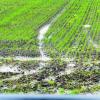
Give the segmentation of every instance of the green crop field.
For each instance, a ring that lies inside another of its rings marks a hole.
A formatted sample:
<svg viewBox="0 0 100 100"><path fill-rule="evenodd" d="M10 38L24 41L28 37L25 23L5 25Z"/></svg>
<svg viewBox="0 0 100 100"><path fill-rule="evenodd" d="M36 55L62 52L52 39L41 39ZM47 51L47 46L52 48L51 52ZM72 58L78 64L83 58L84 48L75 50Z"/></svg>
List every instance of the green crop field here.
<svg viewBox="0 0 100 100"><path fill-rule="evenodd" d="M37 30L42 24L50 19L57 11L58 10L64 5L65 1L64 0L60 1L62 0L47 0L49 1L43 0L20 0L22 1L14 0L0 0L0 50L3 54L1 55L6 55L8 56L15 55L15 53L19 51L20 54L22 55L26 53L26 55L36 55L34 56L38 55L37 45L37 34L38 36ZM31 52L30 54L28 51L28 49ZM36 53L31 53L34 51Z"/></svg>
<svg viewBox="0 0 100 100"><path fill-rule="evenodd" d="M24 93L43 94L47 93L52 94L75 94L100 93L100 0L0 0L0 93Z"/></svg>

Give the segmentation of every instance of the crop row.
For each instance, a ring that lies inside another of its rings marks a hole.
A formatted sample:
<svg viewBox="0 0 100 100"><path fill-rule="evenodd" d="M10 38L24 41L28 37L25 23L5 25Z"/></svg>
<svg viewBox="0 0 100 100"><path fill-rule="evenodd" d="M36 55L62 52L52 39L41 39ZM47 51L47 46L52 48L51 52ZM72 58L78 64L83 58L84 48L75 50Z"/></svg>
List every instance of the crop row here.
<svg viewBox="0 0 100 100"><path fill-rule="evenodd" d="M36 0L38 1L30 0L21 1L13 0L8 1L10 0L3 1L5 0L0 0L0 34L0 44L0 50L1 54L4 50L7 54L12 56L13 52L18 51L20 50L24 52L26 49L35 53L31 55L37 55L38 51L38 39L37 41L38 32L37 32L39 27L49 20L61 7L67 3L67 0L52 0L54 1L48 0ZM5 41L7 41L8 42L6 46ZM19 43L21 44L19 47ZM1 45L3 44L4 42L4 45ZM4 54L3 52L2 56ZM17 44L16 42L17 40ZM24 41L24 45L23 43Z"/></svg>
<svg viewBox="0 0 100 100"><path fill-rule="evenodd" d="M100 19L99 15L99 4L100 6L99 0L87 0L81 1L77 0L71 4L70 5L62 15L51 27L47 34L46 35L45 41L47 53L51 48L52 50L51 55L66 55L67 57L69 56L81 58L83 55L84 57L85 58L94 58L96 52L97 55L96 58L99 54L99 35L99 23ZM50 55L50 52L49 53ZM53 53L55 54L52 54Z"/></svg>

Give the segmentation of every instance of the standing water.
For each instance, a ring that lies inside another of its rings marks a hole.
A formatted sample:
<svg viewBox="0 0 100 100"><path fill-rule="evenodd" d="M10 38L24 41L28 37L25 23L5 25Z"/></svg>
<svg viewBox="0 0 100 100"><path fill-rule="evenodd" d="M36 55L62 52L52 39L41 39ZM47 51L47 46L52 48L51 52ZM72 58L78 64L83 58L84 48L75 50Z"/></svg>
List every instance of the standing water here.
<svg viewBox="0 0 100 100"><path fill-rule="evenodd" d="M58 17L62 16L61 15L65 10L65 8L62 9L62 10L53 17L49 23L47 23L39 29L39 33L38 37L39 43L38 42L39 46L39 49L41 61L49 61L50 60L50 56L49 58L46 53L43 48L44 48L44 45L43 40L45 36L45 35L49 29L52 24L58 19ZM44 66L45 64L46 63L42 62L40 63L40 67L41 65Z"/></svg>
<svg viewBox="0 0 100 100"><path fill-rule="evenodd" d="M48 57L47 56L43 49L43 40L45 35L49 28L51 24L49 24L51 23L47 24L41 27L39 31L39 37L38 35L39 45L39 49L42 62L43 61L46 61L51 59Z"/></svg>

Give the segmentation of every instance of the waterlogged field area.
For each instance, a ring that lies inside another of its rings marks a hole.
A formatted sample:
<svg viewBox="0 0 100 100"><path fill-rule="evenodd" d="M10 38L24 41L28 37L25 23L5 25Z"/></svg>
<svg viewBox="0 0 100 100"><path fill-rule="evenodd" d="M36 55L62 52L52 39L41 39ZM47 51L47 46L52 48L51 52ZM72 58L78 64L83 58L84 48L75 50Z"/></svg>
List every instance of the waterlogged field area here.
<svg viewBox="0 0 100 100"><path fill-rule="evenodd" d="M100 0L19 0L0 0L0 93L25 93L44 94L48 94L46 93L53 94L100 94Z"/></svg>

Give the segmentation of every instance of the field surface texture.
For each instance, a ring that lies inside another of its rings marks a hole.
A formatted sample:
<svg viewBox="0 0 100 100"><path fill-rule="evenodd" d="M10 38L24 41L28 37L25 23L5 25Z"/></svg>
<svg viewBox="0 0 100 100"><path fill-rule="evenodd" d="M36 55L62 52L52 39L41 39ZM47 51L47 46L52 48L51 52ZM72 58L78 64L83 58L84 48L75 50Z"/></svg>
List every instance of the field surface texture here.
<svg viewBox="0 0 100 100"><path fill-rule="evenodd" d="M79 94L91 95L94 94L100 94L100 0L0 0L0 93L23 93L46 94L74 94L72 95Z"/></svg>

